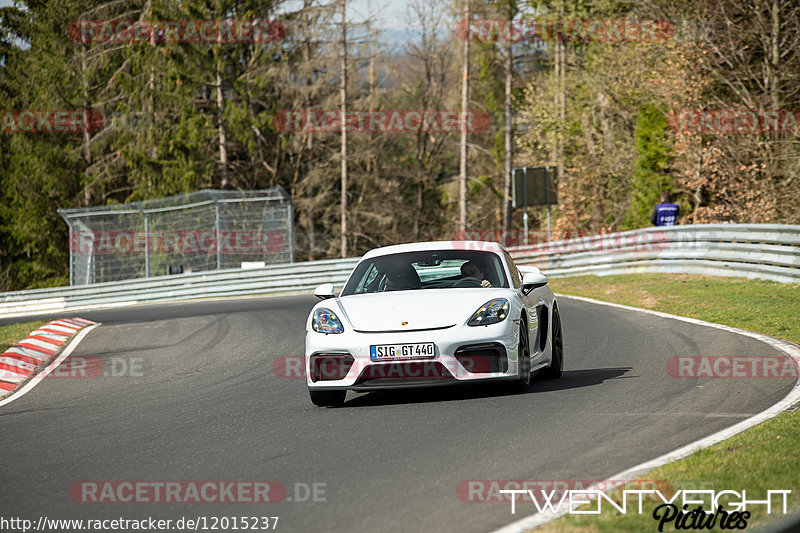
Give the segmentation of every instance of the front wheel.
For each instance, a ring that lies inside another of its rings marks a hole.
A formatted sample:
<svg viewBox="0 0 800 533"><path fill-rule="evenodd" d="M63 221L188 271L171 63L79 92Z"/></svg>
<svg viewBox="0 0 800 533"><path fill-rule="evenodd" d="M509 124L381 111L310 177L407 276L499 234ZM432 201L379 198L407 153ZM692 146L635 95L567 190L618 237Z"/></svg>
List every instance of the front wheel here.
<svg viewBox="0 0 800 533"><path fill-rule="evenodd" d="M551 332L551 361L549 366L545 368L541 376L546 379L557 379L562 375L563 371L564 356L563 345L563 338L560 314L558 307L554 305Z"/></svg>
<svg viewBox="0 0 800 533"><path fill-rule="evenodd" d="M346 396L346 390L317 390L309 389L309 392L312 403L317 406L322 407L338 406L343 404Z"/></svg>
<svg viewBox="0 0 800 533"><path fill-rule="evenodd" d="M518 361L518 375L514 383L514 389L520 392L525 392L529 389L531 382L531 362L530 355L529 338L527 325L523 319L520 324L519 341L517 353Z"/></svg>

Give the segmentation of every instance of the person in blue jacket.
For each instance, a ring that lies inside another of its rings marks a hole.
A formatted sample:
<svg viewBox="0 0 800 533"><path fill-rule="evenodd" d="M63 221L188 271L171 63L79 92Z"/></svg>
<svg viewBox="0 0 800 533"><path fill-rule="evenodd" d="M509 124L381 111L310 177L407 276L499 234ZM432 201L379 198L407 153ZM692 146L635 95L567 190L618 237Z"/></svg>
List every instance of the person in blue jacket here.
<svg viewBox="0 0 800 533"><path fill-rule="evenodd" d="M653 211L650 218L652 224L656 226L670 226L678 224L679 208L678 204L670 203L669 193L662 192L660 196L661 203L656 206Z"/></svg>

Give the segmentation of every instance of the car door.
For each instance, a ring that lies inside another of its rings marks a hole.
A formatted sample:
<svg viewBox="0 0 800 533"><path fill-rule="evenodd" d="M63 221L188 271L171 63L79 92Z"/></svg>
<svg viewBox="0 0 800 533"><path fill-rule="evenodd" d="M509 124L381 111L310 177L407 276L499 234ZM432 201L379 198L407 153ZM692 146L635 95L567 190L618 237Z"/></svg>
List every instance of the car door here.
<svg viewBox="0 0 800 533"><path fill-rule="evenodd" d="M527 294L522 291L522 276L513 259L508 253L504 251L505 260L508 266L512 287L515 288L528 317L529 339L531 356L534 361L536 357L541 357L543 346L540 346L539 337L539 333L540 317L546 316L546 307L544 307L544 302L539 295L539 289L536 289Z"/></svg>

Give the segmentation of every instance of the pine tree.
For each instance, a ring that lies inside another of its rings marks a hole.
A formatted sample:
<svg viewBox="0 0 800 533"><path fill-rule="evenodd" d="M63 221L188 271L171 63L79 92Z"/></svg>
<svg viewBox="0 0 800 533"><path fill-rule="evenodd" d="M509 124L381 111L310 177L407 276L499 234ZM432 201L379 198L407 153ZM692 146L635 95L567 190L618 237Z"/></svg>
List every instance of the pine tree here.
<svg viewBox="0 0 800 533"><path fill-rule="evenodd" d="M670 172L672 152L667 133L668 125L664 111L652 105L648 105L641 108L636 124L634 137L637 156L631 183L631 201L623 229L632 229L650 225L650 214L657 203L662 192L674 193L675 179Z"/></svg>

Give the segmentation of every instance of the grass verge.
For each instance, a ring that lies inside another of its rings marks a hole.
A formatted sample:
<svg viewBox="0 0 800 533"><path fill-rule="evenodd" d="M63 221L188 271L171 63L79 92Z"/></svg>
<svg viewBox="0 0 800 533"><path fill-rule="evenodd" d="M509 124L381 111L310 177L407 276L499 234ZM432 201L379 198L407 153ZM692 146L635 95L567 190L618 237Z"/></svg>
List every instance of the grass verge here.
<svg viewBox="0 0 800 533"><path fill-rule="evenodd" d="M49 322L51 320L37 320L33 321L21 322L0 326L0 352L4 351L24 338L32 331Z"/></svg>
<svg viewBox="0 0 800 533"><path fill-rule="evenodd" d="M643 274L600 277L587 276L552 279L550 285L554 292L586 297L694 318L758 332L800 343L800 284L784 284L766 281L684 275ZM722 442L687 457L651 471L642 480L657 480L665 486L680 489L747 490L750 499L763 498L767 490L792 489L788 502L789 510L800 511L800 412L794 409ZM653 518L653 512L660 502L646 502L641 515L636 513L620 514L606 505L601 515L569 515L536 529L537 533L604 533L658 531L659 522ZM768 516L762 504L749 507L752 514L747 521L747 530L762 529L783 518L779 511ZM675 531L675 521L664 524L664 531ZM711 530L722 531L718 522ZM643 488L639 483L631 489Z"/></svg>
<svg viewBox="0 0 800 533"><path fill-rule="evenodd" d="M715 278L703 276L656 274L640 274L619 276L585 276L553 279L550 283L552 291L654 310L731 326L777 337L800 343L800 284L787 284L758 280L749 280L737 278Z"/></svg>

